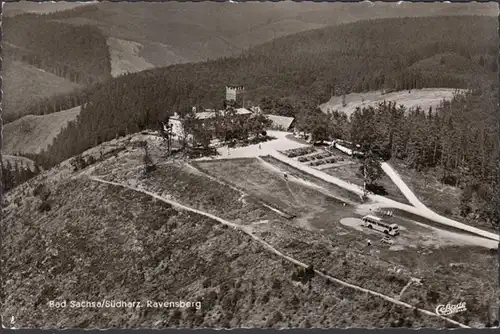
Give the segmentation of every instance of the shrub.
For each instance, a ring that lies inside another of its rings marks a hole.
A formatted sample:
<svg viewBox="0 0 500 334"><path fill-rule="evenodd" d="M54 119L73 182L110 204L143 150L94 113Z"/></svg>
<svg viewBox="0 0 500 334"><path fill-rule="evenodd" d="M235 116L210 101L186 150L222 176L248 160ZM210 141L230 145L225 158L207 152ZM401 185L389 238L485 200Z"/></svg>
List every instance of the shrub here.
<svg viewBox="0 0 500 334"><path fill-rule="evenodd" d="M44 192L46 187L45 184L41 183L39 184L34 188L33 192L33 196L38 196Z"/></svg>
<svg viewBox="0 0 500 334"><path fill-rule="evenodd" d="M86 160L86 166L89 166L95 163L96 161L96 160L91 154Z"/></svg>
<svg viewBox="0 0 500 334"><path fill-rule="evenodd" d="M275 311L271 317L268 320L266 324L266 327L272 327L283 320L283 316L279 311Z"/></svg>
<svg viewBox="0 0 500 334"><path fill-rule="evenodd" d="M73 167L73 171L75 172L84 168L87 166L87 161L81 156L83 155L79 155L70 160L70 163Z"/></svg>
<svg viewBox="0 0 500 334"><path fill-rule="evenodd" d="M208 276L203 282L203 288L207 288L211 286L211 280Z"/></svg>
<svg viewBox="0 0 500 334"><path fill-rule="evenodd" d="M280 290L281 288L281 284L280 280L275 278L273 281L272 288L274 290Z"/></svg>
<svg viewBox="0 0 500 334"><path fill-rule="evenodd" d="M171 316L171 319L175 320L179 320L181 318L182 314L183 313L179 310L178 309L174 310Z"/></svg>
<svg viewBox="0 0 500 334"><path fill-rule="evenodd" d="M371 192L378 195L382 195L383 196L388 194L384 186L376 184L377 183L366 184L366 189Z"/></svg>
<svg viewBox="0 0 500 334"><path fill-rule="evenodd" d="M458 177L455 175L446 175L441 178L441 182L447 185L454 186L456 186L458 182Z"/></svg>
<svg viewBox="0 0 500 334"><path fill-rule="evenodd" d="M270 299L269 296L269 292L267 292L262 298L262 300L261 298L262 303L266 304L269 300Z"/></svg>
<svg viewBox="0 0 500 334"><path fill-rule="evenodd" d="M432 289L427 291L427 297L430 302L434 304L439 300L440 296L439 292L436 291Z"/></svg>
<svg viewBox="0 0 500 334"><path fill-rule="evenodd" d="M51 210L51 204L47 201L43 201L38 208L38 211L41 212L46 212Z"/></svg>

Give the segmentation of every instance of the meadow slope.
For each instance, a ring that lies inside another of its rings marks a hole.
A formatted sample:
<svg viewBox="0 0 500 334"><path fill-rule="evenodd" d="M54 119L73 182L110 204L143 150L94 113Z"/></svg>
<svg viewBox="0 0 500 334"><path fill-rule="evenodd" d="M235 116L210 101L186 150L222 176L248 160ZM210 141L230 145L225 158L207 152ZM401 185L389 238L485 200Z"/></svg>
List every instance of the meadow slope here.
<svg viewBox="0 0 500 334"><path fill-rule="evenodd" d="M381 91L375 91L363 93L352 93L345 95L345 107L343 104L343 96L334 96L327 102L320 105L320 109L324 112L334 111L336 110L349 116L358 108L365 108L371 106L375 106L383 102L396 102L398 106L403 105L408 109L415 109L418 105L422 110L427 111L431 108L435 111L437 106L444 100L451 100L455 92L460 90L449 88L424 88L393 92L385 94Z"/></svg>
<svg viewBox="0 0 500 334"><path fill-rule="evenodd" d="M7 121L17 119L23 116L22 112L30 105L39 102L54 95L72 92L81 86L68 80L25 63L18 61L12 61L7 57L2 66L3 70L2 77L3 86L2 87L3 93L2 109L4 120Z"/></svg>
<svg viewBox="0 0 500 334"><path fill-rule="evenodd" d="M51 144L54 139L60 132L70 121L74 121L80 113L80 107L76 107L71 109L41 116L28 115L5 125L3 129L3 152L8 154L21 153L25 153L36 154L45 149Z"/></svg>

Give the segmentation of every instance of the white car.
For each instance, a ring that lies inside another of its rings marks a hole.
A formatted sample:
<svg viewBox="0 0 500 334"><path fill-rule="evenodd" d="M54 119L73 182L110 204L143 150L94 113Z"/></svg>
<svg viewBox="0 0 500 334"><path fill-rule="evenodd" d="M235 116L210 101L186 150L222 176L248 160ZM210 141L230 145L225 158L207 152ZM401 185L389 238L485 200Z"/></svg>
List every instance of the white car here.
<svg viewBox="0 0 500 334"><path fill-rule="evenodd" d="M395 241L389 237L387 236L383 238L382 237L381 242L389 245L394 245Z"/></svg>

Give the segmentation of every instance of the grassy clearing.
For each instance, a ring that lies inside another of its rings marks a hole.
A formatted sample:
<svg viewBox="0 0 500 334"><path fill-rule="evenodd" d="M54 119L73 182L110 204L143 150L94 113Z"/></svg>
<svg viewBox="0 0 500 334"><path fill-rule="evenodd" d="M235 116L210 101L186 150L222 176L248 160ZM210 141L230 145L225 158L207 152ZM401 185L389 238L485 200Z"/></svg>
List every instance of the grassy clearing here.
<svg viewBox="0 0 500 334"><path fill-rule="evenodd" d="M290 175L303 179L307 181L312 182L326 189L335 194L339 194L340 197L346 198L354 202L361 203L361 199L355 194L343 188L315 177L309 174L295 168L270 156L265 156L261 158L267 162L280 169Z"/></svg>
<svg viewBox="0 0 500 334"><path fill-rule="evenodd" d="M2 78L4 83L3 88L3 113L5 120L9 121L24 116L23 110L31 104L54 95L68 93L80 87L79 85L65 79L18 61L4 61Z"/></svg>
<svg viewBox="0 0 500 334"><path fill-rule="evenodd" d="M461 194L461 190L455 187L445 185L440 182L436 173L429 172L423 173L408 169L398 162L392 162L391 164L404 181L422 202L440 213L445 213L450 214L458 213L459 203L459 199Z"/></svg>
<svg viewBox="0 0 500 334"><path fill-rule="evenodd" d="M139 56L138 53L144 47L139 43L125 40L112 37L108 37L107 43L110 50L111 60L111 75L114 77L124 74L137 72L148 69L155 67L145 59Z"/></svg>
<svg viewBox="0 0 500 334"><path fill-rule="evenodd" d="M272 220L281 216L269 209L264 207L252 198L242 198L240 192L218 182L199 175L181 163L173 163L160 166L146 178L142 176L142 155L137 153L136 168L131 167L121 172L114 173L104 178L133 185L142 184L150 190L159 194L167 194L180 202L241 224L249 224L256 221L268 219ZM105 169L109 170L119 165L121 161L115 161ZM122 161L131 157L127 156ZM133 165L129 162L129 166Z"/></svg>
<svg viewBox="0 0 500 334"><path fill-rule="evenodd" d="M418 89L393 92L386 94L382 94L382 91L375 91L363 93L353 93L345 95L345 106L343 106L342 96L334 96L327 102L321 105L320 108L324 112L337 110L350 116L355 111L357 107L361 108L371 106L375 106L379 103L386 101L396 102L398 106L401 104L410 109L419 106L426 111L431 107L435 110L442 100L451 100L456 89L448 88L426 88L424 89Z"/></svg>
<svg viewBox="0 0 500 334"><path fill-rule="evenodd" d="M3 152L8 154L21 153L27 153L36 154L49 146L60 132L70 121L74 121L80 112L80 106L63 111L41 116L28 115L5 125L3 129Z"/></svg>
<svg viewBox="0 0 500 334"><path fill-rule="evenodd" d="M267 169L262 165L258 159L235 159L233 160L225 160L202 162L196 163L199 167L210 174L233 184L243 189L247 192L276 208L282 211L299 217L308 216L310 223L323 221L322 216L329 215L329 221L334 223L342 218L353 214L353 208L344 206L342 202L326 196L315 190L300 184L284 180L282 175Z"/></svg>

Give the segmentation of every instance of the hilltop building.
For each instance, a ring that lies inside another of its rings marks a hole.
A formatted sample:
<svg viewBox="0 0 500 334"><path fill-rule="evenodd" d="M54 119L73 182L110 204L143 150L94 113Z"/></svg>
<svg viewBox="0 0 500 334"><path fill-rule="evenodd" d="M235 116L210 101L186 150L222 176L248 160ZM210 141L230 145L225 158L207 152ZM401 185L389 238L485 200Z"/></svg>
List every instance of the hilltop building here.
<svg viewBox="0 0 500 334"><path fill-rule="evenodd" d="M204 126L214 130L213 132L215 136L215 119L218 115L223 117L230 107L234 108L236 117L244 118L245 120L256 114L262 114L262 111L259 106L253 106L248 109L243 107L237 107L243 104L237 103L239 99L242 103L243 101L241 95L244 91L244 86L226 86L226 90L225 109L216 111L212 109L206 109L198 107L193 107L196 117ZM182 116L176 113L170 117L168 126L163 125L166 132L170 128L171 139L178 141L180 141L184 138L191 142L190 135L184 132ZM293 131L295 126L295 118L268 114L265 115L272 123L271 128L284 131Z"/></svg>
<svg viewBox="0 0 500 334"><path fill-rule="evenodd" d="M227 102L232 101L237 101L237 100L241 95L244 91L244 87L243 86L239 86L229 85L231 86L226 86L226 100Z"/></svg>
<svg viewBox="0 0 500 334"><path fill-rule="evenodd" d="M229 85L230 86L226 86L226 95L224 103L224 108L226 108L230 106L233 107L244 107L245 101L244 95L245 90L243 86Z"/></svg>
<svg viewBox="0 0 500 334"><path fill-rule="evenodd" d="M182 117L176 112L169 120L169 124L171 128L172 138L174 140L180 140L187 134L185 134L182 122ZM213 126L213 122L217 116L217 112L209 109L205 109L204 111L196 112L196 118L206 126L210 127ZM236 108L236 117L240 117L247 118L254 114L253 112L247 109L243 108ZM222 116L228 111L226 110L219 110L218 114Z"/></svg>

